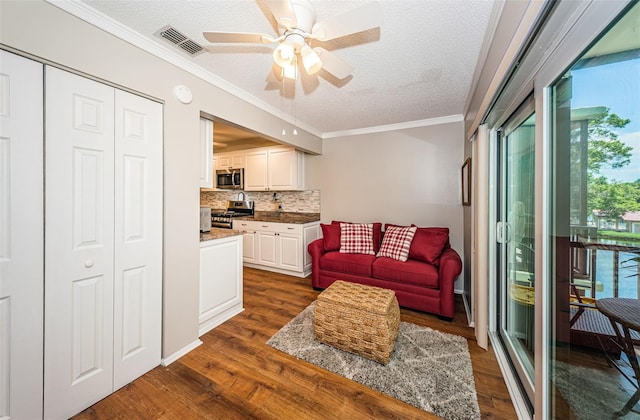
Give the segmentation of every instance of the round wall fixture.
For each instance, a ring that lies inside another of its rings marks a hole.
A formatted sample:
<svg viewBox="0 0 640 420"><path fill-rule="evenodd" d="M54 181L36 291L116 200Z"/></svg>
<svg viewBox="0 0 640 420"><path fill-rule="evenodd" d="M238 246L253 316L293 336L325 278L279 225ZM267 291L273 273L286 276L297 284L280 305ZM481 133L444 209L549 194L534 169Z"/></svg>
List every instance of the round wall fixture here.
<svg viewBox="0 0 640 420"><path fill-rule="evenodd" d="M193 96L191 90L187 87L183 85L179 85L174 88L174 93L177 99L184 104L189 104L192 100Z"/></svg>

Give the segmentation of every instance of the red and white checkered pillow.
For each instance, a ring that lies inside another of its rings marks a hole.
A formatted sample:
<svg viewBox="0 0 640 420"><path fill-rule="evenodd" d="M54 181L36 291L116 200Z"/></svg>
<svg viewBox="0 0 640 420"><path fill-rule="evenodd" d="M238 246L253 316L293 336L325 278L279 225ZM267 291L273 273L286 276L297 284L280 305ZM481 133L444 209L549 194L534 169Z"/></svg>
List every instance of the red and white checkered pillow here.
<svg viewBox="0 0 640 420"><path fill-rule="evenodd" d="M407 260L412 240L416 231L417 227L410 227L388 226L385 232L379 252L377 253L377 257L387 257L398 260L403 262Z"/></svg>
<svg viewBox="0 0 640 420"><path fill-rule="evenodd" d="M373 224L353 223L340 223L341 233L339 253L354 253L375 255L373 247Z"/></svg>

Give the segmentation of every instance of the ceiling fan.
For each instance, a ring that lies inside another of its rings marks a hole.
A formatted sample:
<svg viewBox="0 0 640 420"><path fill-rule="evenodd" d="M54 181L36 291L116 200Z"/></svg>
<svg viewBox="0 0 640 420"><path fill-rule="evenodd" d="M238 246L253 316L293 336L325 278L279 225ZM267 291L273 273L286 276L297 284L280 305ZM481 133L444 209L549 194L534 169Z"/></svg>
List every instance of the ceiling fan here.
<svg viewBox="0 0 640 420"><path fill-rule="evenodd" d="M316 23L316 9L309 0L264 0L278 24L279 35L275 37L266 34L256 33L224 32L204 32L203 36L212 43L279 43L273 53L274 62L282 68L282 76L292 79L297 79L298 55L308 75L314 74L323 69L339 79L343 79L349 76L354 69L351 65L326 49L318 46L313 48L309 44L314 40L324 42L381 26L383 18L380 4L376 1L368 2L357 8Z"/></svg>

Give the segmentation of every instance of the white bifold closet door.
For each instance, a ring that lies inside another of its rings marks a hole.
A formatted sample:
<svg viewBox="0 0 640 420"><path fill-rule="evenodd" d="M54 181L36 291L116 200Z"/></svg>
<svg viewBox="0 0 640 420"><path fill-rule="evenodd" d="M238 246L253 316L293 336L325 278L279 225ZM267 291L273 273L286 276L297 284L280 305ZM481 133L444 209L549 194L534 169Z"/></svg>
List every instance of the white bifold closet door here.
<svg viewBox="0 0 640 420"><path fill-rule="evenodd" d="M162 105L100 83L54 68L46 67L45 166L46 170L45 209L45 323L44 416L48 418L66 418L80 411L159 364L161 348L162 226Z"/></svg>
<svg viewBox="0 0 640 420"><path fill-rule="evenodd" d="M42 68L41 64L5 51L0 51L0 418L29 419L42 417L43 301L43 113L42 107L43 97Z"/></svg>

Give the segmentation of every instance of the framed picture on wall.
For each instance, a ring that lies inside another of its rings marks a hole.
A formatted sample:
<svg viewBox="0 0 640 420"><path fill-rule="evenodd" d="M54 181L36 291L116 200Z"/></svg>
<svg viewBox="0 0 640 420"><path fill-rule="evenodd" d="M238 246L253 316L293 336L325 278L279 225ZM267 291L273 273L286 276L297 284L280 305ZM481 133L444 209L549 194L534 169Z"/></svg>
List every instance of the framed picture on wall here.
<svg viewBox="0 0 640 420"><path fill-rule="evenodd" d="M470 157L465 160L462 166L461 170L462 182L462 206L471 206L471 159Z"/></svg>

